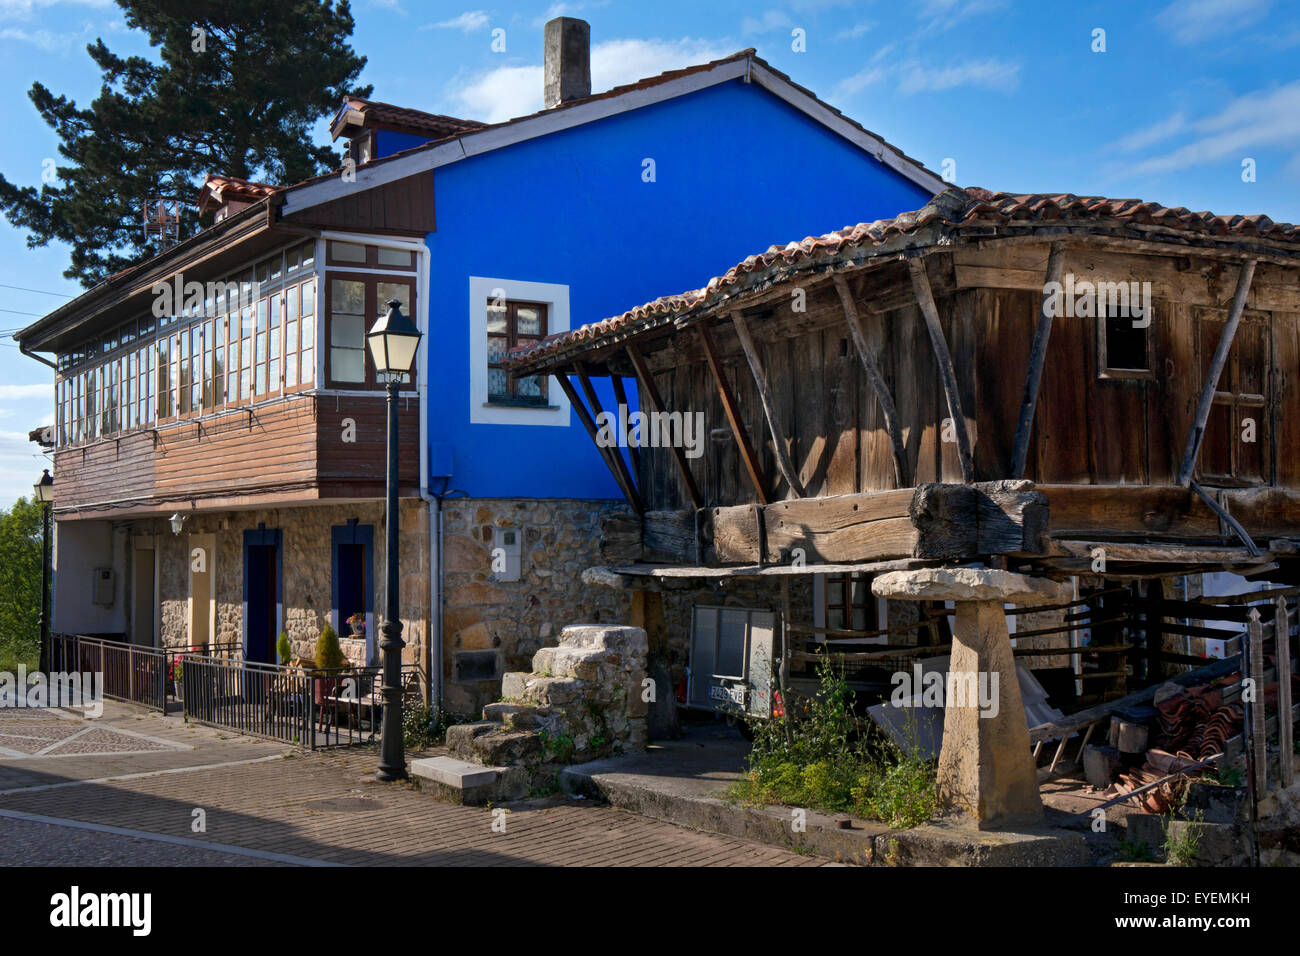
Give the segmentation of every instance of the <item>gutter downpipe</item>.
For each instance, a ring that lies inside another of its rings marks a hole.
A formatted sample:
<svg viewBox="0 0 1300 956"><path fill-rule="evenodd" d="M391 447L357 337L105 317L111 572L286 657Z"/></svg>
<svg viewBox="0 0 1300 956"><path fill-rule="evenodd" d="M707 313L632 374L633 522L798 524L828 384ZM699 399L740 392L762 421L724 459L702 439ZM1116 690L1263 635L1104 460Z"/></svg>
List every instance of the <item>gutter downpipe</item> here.
<svg viewBox="0 0 1300 956"><path fill-rule="evenodd" d="M429 491L429 473L428 354L430 339L430 251L426 240L400 239L369 234L351 233L325 230L321 234L322 238L414 251L417 261L417 299L416 322L423 334L417 357L417 367L422 370L417 383L419 418L419 495L428 507L429 523L429 624L424 637L424 656L429 668L423 689L426 700L437 715L441 710L442 680L442 619L443 581L441 499Z"/></svg>

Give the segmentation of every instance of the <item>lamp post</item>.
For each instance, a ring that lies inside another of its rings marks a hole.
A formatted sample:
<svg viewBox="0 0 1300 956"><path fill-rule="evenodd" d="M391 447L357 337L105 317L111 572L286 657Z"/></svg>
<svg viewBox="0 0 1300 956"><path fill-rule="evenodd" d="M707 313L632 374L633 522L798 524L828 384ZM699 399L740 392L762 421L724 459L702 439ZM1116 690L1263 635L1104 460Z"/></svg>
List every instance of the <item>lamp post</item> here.
<svg viewBox="0 0 1300 956"><path fill-rule="evenodd" d="M386 558L386 606L381 639L383 708L380 762L376 776L381 782L407 779L404 751L402 719L401 653L403 646L399 594L398 433L398 393L400 383L409 375L421 336L415 323L403 314L399 300L389 300L387 313L378 320L366 336L377 373L386 376L387 404L387 472L385 526Z"/></svg>
<svg viewBox="0 0 1300 956"><path fill-rule="evenodd" d="M51 507L53 499L53 478L46 468L41 478L34 485L34 500L40 503L42 514L42 559L41 572L42 576L40 612L38 625L40 636L40 671L48 674L49 656L49 609L51 532L50 525Z"/></svg>

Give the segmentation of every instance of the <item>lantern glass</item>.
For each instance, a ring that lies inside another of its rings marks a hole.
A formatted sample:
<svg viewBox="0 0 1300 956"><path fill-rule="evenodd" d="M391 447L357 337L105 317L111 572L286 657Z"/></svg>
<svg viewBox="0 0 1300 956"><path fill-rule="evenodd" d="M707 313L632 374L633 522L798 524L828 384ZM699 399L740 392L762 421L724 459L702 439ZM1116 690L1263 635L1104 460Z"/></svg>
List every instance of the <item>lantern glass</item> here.
<svg viewBox="0 0 1300 956"><path fill-rule="evenodd" d="M368 346L377 372L389 376L404 377L409 374L415 359L421 335L413 321L402 313L399 300L390 300L388 312L378 320L367 335Z"/></svg>
<svg viewBox="0 0 1300 956"><path fill-rule="evenodd" d="M43 504L52 502L53 498L53 479L47 468L38 482L33 485L34 495L35 500Z"/></svg>
<svg viewBox="0 0 1300 956"><path fill-rule="evenodd" d="M169 523L173 534L178 535L181 533L185 517L178 513L174 513L169 519Z"/></svg>

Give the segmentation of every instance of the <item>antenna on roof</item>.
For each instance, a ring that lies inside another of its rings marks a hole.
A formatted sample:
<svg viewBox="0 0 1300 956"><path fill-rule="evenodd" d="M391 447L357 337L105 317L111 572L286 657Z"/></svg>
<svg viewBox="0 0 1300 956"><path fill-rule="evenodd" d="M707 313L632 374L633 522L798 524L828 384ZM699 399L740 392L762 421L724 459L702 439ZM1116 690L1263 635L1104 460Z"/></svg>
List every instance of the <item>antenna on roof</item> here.
<svg viewBox="0 0 1300 956"><path fill-rule="evenodd" d="M141 216L142 234L146 241L153 236L158 237L162 251L178 243L180 239L181 201L173 198L165 197L154 197L144 203Z"/></svg>

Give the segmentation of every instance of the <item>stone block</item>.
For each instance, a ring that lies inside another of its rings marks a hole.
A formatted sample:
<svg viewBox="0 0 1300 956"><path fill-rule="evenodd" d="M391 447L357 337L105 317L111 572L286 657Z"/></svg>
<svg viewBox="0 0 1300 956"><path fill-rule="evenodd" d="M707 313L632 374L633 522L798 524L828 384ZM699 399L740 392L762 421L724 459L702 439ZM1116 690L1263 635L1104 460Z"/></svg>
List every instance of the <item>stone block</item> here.
<svg viewBox="0 0 1300 956"><path fill-rule="evenodd" d="M996 569L972 568L926 568L917 570L888 572L874 578L872 592L878 597L900 600L994 601L1026 606L1061 603L1069 600L1070 589L1065 583Z"/></svg>
<svg viewBox="0 0 1300 956"><path fill-rule="evenodd" d="M528 680L532 675L524 672L507 672L502 679L502 697L508 700L521 700L525 697Z"/></svg>
<svg viewBox="0 0 1300 956"><path fill-rule="evenodd" d="M410 766L412 775L461 790L471 789L490 785L496 782L503 768L491 767L460 760L449 756L439 756L412 761Z"/></svg>

